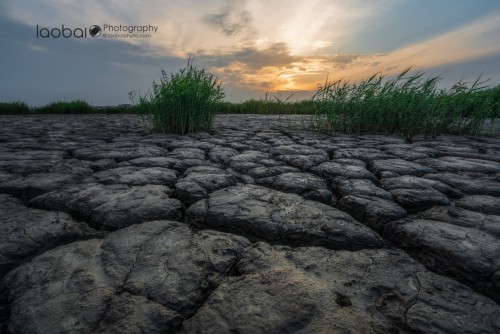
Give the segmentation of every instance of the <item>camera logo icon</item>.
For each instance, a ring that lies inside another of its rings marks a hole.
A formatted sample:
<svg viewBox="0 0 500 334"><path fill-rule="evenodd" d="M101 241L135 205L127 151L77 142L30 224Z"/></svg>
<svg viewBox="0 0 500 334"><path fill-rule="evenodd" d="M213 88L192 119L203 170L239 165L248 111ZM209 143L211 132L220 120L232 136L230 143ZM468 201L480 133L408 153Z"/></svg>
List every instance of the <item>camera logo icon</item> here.
<svg viewBox="0 0 500 334"><path fill-rule="evenodd" d="M102 30L100 26L98 25L92 25L89 29L89 34L93 37L99 37L101 34Z"/></svg>

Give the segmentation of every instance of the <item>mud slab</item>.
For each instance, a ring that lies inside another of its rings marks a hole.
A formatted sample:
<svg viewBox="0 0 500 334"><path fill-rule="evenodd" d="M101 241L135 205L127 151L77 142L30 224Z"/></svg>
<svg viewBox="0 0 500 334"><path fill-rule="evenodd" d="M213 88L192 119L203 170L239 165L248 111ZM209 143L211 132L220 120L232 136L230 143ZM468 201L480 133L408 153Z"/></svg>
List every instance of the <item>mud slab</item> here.
<svg viewBox="0 0 500 334"><path fill-rule="evenodd" d="M160 134L147 130L136 115L0 116L0 333L366 333L370 332L499 333L500 325L500 138L460 136L415 137L409 142L398 136L319 134L310 130L307 116L218 115L212 131L186 135Z"/></svg>

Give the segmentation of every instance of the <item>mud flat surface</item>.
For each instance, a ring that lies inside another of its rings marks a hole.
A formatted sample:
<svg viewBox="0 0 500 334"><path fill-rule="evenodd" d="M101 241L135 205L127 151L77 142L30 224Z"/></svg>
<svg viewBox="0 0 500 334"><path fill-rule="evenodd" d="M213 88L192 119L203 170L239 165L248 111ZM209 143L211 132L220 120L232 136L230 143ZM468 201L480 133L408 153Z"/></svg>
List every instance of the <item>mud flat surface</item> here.
<svg viewBox="0 0 500 334"><path fill-rule="evenodd" d="M135 115L79 116L0 116L0 333L236 333L500 333L500 139L447 136L432 138L413 138L410 143L399 137L366 135L324 135L308 132L302 118L232 115L219 116L212 132L184 136L149 133Z"/></svg>

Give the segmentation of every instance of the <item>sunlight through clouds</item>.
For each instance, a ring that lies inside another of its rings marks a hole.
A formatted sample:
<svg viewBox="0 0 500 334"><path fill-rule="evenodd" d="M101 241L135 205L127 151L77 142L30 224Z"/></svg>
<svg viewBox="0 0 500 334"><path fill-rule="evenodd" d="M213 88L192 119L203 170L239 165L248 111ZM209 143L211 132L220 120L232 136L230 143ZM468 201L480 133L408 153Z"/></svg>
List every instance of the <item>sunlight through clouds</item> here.
<svg viewBox="0 0 500 334"><path fill-rule="evenodd" d="M247 72L244 67L240 69L241 81L247 86L264 91L309 90L315 90L328 74L333 75L338 78L343 77L355 81L369 76L380 71L388 75L399 73L409 65L421 70L456 63L500 53L500 45L497 40L500 35L500 13L495 13L486 18L463 26L430 39L413 44L384 54L378 53L359 55L334 55L298 56L290 57L290 63L279 66L263 66L257 71ZM264 78L268 84L263 87L259 86L259 78ZM281 51L280 57L284 59L284 54L290 54L291 50ZM318 45L325 45L324 41Z"/></svg>

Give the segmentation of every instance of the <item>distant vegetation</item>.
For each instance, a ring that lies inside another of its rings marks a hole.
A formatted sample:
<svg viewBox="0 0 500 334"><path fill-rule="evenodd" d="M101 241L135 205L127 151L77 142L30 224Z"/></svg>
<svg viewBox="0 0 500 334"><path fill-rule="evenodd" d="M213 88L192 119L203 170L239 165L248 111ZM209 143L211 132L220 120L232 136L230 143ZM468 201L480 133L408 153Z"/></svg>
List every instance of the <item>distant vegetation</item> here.
<svg viewBox="0 0 500 334"><path fill-rule="evenodd" d="M499 133L500 109L500 85L492 87L486 85L478 79L471 83L459 82L447 90L437 90L438 77L426 77L424 73L410 73L410 67L395 77L389 78L379 73L358 83L351 83L343 79L325 82L311 99L295 102L274 96L258 100L251 100L240 103L225 102L223 89L217 77L203 69L198 68L188 61L188 65L175 74L167 75L163 70L160 84L153 83L153 92L145 96L139 96L137 105L125 105L114 107L92 107L85 101L56 102L40 107L28 107L24 102L0 103L0 114L43 114L140 113L154 129L161 131L183 133L210 129L214 115L218 113L243 114L301 114L310 115L315 126L322 131L330 132L396 134L411 136L416 134L431 135L446 133L457 134L470 134Z"/></svg>
<svg viewBox="0 0 500 334"><path fill-rule="evenodd" d="M315 101L311 100L295 101L284 100L275 96L269 98L266 93L266 98L257 100L253 99L240 103L222 102L217 105L217 113L226 114L310 114L314 114L318 109L319 104Z"/></svg>
<svg viewBox="0 0 500 334"><path fill-rule="evenodd" d="M0 114L4 115L13 114L26 114L30 112L30 109L27 104L23 102L18 101L16 102L9 102L11 103L5 102L0 102Z"/></svg>
<svg viewBox="0 0 500 334"><path fill-rule="evenodd" d="M82 100L76 100L67 102L63 101L54 102L38 107L29 107L25 102L0 102L0 114L6 115L29 114L103 114L138 113L138 108L133 105L109 106L99 107L95 107Z"/></svg>
<svg viewBox="0 0 500 334"><path fill-rule="evenodd" d="M53 102L47 105L38 108L34 111L39 114L88 114L94 112L94 110L91 105L84 101L80 100L74 100L76 101L65 102L59 101L61 102Z"/></svg>

